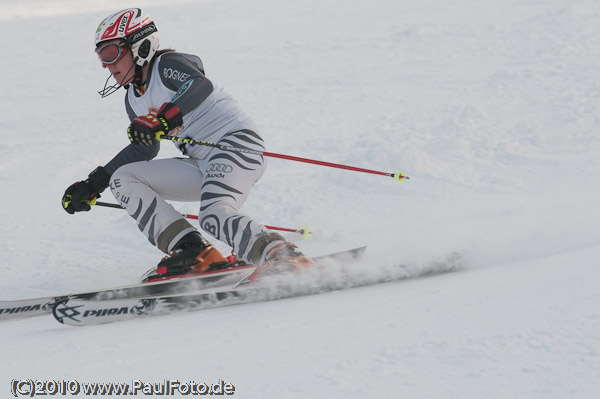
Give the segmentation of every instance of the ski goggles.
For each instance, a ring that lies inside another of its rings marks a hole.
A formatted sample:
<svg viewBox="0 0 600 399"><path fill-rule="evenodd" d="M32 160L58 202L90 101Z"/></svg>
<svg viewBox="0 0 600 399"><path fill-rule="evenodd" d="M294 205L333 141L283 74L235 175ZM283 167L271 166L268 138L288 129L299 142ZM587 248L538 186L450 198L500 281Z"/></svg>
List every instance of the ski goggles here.
<svg viewBox="0 0 600 399"><path fill-rule="evenodd" d="M107 42L101 45L95 50L101 62L104 67L116 63L126 53L127 45L125 41L119 40L115 40Z"/></svg>

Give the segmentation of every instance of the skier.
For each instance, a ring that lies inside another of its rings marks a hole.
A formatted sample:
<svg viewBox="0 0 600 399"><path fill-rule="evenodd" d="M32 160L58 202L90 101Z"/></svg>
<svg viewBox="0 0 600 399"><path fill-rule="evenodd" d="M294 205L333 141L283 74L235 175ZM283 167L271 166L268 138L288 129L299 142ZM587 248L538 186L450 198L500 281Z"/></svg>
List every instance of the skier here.
<svg viewBox="0 0 600 399"><path fill-rule="evenodd" d="M131 142L108 163L93 170L86 180L77 182L68 187L62 199L63 208L70 214L89 210L108 186L118 202L136 222L149 241L167 255L143 277L143 282L206 272L232 266L225 257L212 245L178 212L167 201L200 201L199 222L203 230L232 247L238 258L257 266L261 272L276 266L283 269L301 270L314 264L296 246L239 211L253 185L263 175L266 166L262 156L221 150L204 146L176 143L184 158L154 159L159 151L158 133L263 151L264 143L249 115L222 88L206 77L202 62L197 56L180 53L170 49L159 50L159 40L154 22L138 8L130 8L111 15L100 23L95 34L96 52L104 68L109 70L116 83L110 87L107 81L100 95L106 97L122 87L126 88L125 105L130 121L128 135Z"/></svg>

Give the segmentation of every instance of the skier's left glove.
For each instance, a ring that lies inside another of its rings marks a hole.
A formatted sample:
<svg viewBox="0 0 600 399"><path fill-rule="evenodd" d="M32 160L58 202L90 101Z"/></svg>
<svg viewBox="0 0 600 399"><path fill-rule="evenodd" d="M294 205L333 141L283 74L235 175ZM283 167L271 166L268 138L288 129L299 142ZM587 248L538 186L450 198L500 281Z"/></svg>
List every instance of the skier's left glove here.
<svg viewBox="0 0 600 399"><path fill-rule="evenodd" d="M109 186L110 174L102 167L100 166L93 171L92 171L86 180L84 181L77 182L68 187L63 195L62 202L63 209L70 214L74 214L75 212L88 211L91 209L91 205L95 204L97 199L100 198L100 193Z"/></svg>
<svg viewBox="0 0 600 399"><path fill-rule="evenodd" d="M128 134L130 141L134 144L140 144L146 146L153 146L158 140L156 135L160 132L167 134L172 130L182 125L183 121L180 109L174 103L164 103L159 110L156 116L151 114L136 117L130 125L128 129Z"/></svg>

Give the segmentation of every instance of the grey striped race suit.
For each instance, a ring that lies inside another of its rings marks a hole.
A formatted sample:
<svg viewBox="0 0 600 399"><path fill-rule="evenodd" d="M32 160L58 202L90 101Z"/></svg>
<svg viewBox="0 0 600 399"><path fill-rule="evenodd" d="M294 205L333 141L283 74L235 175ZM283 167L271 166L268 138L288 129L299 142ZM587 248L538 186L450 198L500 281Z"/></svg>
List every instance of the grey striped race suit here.
<svg viewBox="0 0 600 399"><path fill-rule="evenodd" d="M204 146L176 144L185 157L166 159L154 159L158 153L160 142L152 146L129 145L104 167L111 174L110 187L115 198L137 222L139 228L152 244L164 252L170 252L181 237L196 229L165 200L199 202L199 223L203 230L232 247L239 257L251 263L259 262L265 243L273 240L265 227L239 211L251 188L265 171L265 162L261 155L225 151ZM177 136L264 151L264 143L249 115L223 90L205 76L201 60L195 56L169 51L156 58L150 67L145 94L140 94L132 85L128 88L125 101L130 121L138 116L156 112L165 101L176 104L183 114L183 129L176 132ZM261 238L260 245L253 246Z"/></svg>

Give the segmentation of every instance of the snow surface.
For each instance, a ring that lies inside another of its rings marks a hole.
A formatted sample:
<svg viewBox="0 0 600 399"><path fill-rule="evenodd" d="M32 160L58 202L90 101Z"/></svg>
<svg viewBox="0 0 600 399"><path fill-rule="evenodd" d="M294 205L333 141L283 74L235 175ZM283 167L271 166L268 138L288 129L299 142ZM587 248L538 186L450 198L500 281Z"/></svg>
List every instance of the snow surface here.
<svg viewBox="0 0 600 399"><path fill-rule="evenodd" d="M237 398L600 398L600 212L598 208L600 168L600 3L595 0L372 0L364 3L335 0L244 0L164 1L137 1L157 21L162 45L202 56L209 77L224 85L253 115L271 151L409 175L408 182L274 159L243 209L266 224L295 227L310 226L315 238L297 243L313 256L365 244L370 247L360 267L373 276L399 264L410 265L410 275L397 281L329 293L79 329L59 325L50 316L0 323L0 395L8 398L12 378L75 379L81 382L159 382L166 378L211 383L222 379L235 385ZM64 189L110 159L127 142L123 92L102 100L97 94L107 76L93 53L93 32L102 18L123 7L122 1L3 0L0 4L0 33L3 38L1 120L5 139L0 143L0 235L4 268L0 285L2 300L57 294L132 283L161 257L122 211L103 208L70 217L59 207ZM455 251L462 252L466 265L462 271L417 278L425 266ZM178 156L176 150L165 143L160 157ZM182 212L195 213L197 204L176 204Z"/></svg>

